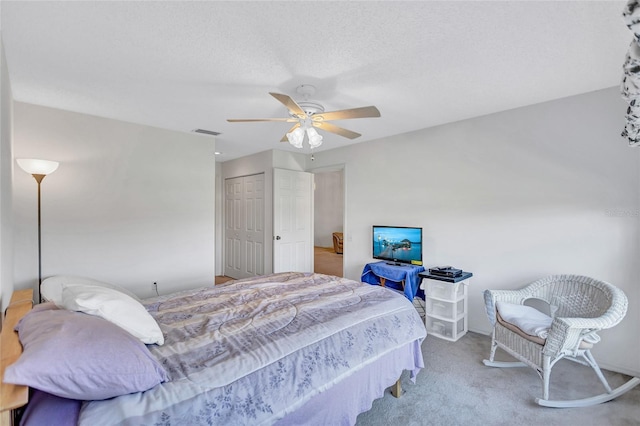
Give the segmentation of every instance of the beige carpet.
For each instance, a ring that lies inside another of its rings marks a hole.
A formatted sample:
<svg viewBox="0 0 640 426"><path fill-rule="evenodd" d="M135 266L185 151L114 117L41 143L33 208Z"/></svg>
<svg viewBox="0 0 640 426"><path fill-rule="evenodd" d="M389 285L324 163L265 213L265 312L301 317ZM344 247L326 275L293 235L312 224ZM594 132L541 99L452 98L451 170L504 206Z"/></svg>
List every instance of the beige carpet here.
<svg viewBox="0 0 640 426"><path fill-rule="evenodd" d="M342 277L343 275L343 254L335 254L333 247L330 248L326 247L320 247L316 246L314 249L315 262L314 263L314 272Z"/></svg>
<svg viewBox="0 0 640 426"><path fill-rule="evenodd" d="M541 396L542 381L532 368L499 368L485 367L481 361L489 355L490 337L475 333L469 333L455 343L428 336L421 346L426 366L418 375L416 384L411 383L406 371L401 378L406 393L399 399L392 397L388 389L383 397L374 401L372 409L359 415L356 426L392 425L412 426L441 425L452 426L456 425L553 426L619 426L640 424L640 385L611 402L590 407L559 409L541 407L535 404L535 398ZM588 397L604 392L604 388L591 368L562 359L552 370L550 389L551 399L572 399ZM615 388L626 382L630 377L616 373L603 371L611 386ZM507 355L499 350L501 360L513 360Z"/></svg>
<svg viewBox="0 0 640 426"><path fill-rule="evenodd" d="M217 285L225 283L231 280L233 280L233 278L225 276L215 276L215 285Z"/></svg>

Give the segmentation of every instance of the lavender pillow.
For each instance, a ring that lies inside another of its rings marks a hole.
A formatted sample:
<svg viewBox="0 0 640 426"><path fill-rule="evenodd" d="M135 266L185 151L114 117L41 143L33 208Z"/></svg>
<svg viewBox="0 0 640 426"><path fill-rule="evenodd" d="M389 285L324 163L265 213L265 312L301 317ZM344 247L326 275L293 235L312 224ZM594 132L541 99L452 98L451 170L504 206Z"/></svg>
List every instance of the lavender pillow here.
<svg viewBox="0 0 640 426"><path fill-rule="evenodd" d="M146 346L133 336L119 327L101 318L81 313L58 309L33 310L23 318L16 327L24 350L18 361L6 368L4 382L25 385L64 398L83 400L98 400L147 390L168 379L166 372L149 351Z"/></svg>

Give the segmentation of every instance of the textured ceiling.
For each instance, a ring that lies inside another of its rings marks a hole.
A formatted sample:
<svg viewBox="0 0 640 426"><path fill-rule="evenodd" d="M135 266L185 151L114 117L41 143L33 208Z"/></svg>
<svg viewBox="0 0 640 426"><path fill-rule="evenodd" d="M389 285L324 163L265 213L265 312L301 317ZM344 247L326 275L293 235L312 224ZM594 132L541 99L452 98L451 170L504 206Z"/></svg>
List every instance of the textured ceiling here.
<svg viewBox="0 0 640 426"><path fill-rule="evenodd" d="M19 101L187 132L199 127L223 133L216 138L219 162L264 150L293 148L279 141L290 125L286 123L227 123L226 118L286 117L286 109L267 92L286 93L299 100L295 88L302 83L318 87L314 99L330 110L376 105L383 117L340 121L334 123L364 135L353 141L327 133L319 150L324 150L618 85L624 56L632 36L620 17L626 1L582 2L549 1L337 2L150 2L15 2L3 0L0 5L2 33L14 98Z"/></svg>

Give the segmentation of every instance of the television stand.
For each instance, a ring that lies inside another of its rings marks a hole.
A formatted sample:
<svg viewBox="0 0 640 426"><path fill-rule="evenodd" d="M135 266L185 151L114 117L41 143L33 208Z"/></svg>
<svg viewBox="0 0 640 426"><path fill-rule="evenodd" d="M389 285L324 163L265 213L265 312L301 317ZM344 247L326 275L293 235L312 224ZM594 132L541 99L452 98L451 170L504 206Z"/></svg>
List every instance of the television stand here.
<svg viewBox="0 0 640 426"><path fill-rule="evenodd" d="M378 285L401 291L408 299L412 301L416 295L423 299L423 291L418 296L420 280L418 274L426 270L423 266L407 264L402 264L398 265L384 261L380 261L366 264L363 270L361 277L362 282L374 285Z"/></svg>
<svg viewBox="0 0 640 426"><path fill-rule="evenodd" d="M397 262L399 263L393 262L385 262L386 265L395 266L406 266L406 264L404 264Z"/></svg>

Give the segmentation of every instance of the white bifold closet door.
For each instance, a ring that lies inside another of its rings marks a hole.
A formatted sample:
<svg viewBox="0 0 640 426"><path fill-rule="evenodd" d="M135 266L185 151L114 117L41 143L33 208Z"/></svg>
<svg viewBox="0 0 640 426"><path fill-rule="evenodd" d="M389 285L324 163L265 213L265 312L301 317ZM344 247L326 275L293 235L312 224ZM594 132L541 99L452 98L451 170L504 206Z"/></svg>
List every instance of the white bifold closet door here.
<svg viewBox="0 0 640 426"><path fill-rule="evenodd" d="M265 233L265 197L264 174L246 176L233 178L225 180L225 262L224 275L238 279L265 274L264 266L265 256L264 246Z"/></svg>

